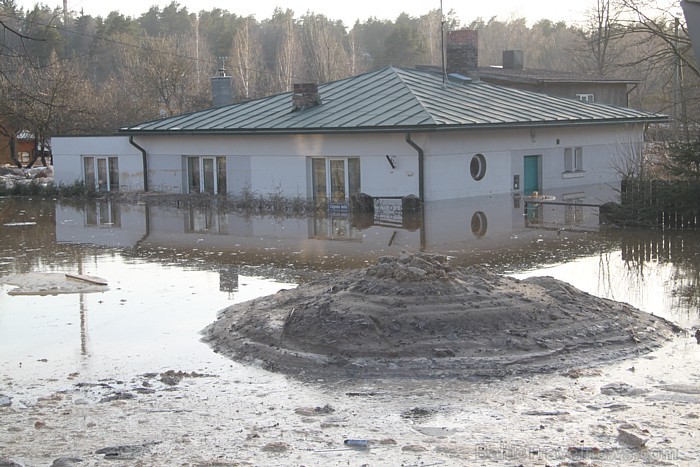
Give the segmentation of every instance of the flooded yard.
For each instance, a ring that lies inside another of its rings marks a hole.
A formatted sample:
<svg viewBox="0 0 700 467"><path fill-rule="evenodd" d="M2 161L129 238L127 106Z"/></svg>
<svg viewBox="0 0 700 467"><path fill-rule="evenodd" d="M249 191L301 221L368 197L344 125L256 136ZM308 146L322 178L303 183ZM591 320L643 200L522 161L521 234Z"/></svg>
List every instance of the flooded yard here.
<svg viewBox="0 0 700 467"><path fill-rule="evenodd" d="M48 200L0 199L0 280L31 273L82 274L106 279L107 291L19 296L14 285L0 285L0 458L26 466L48 466L61 457L65 465L102 465L109 460L124 465L557 465L561 463L695 465L700 455L700 348L692 334L700 325L699 303L700 239L694 232L599 232L594 213L547 210L531 213L509 199L484 198L465 203L428 206L424 218L414 219L390 209L371 218L356 219L343 212L312 218L280 218L235 214L214 209L143 203L119 204L102 200L76 204ZM264 370L255 360L236 362L214 352L199 334L226 307L297 286L313 279L371 265L382 255L399 255L403 249L447 255L455 267L478 265L512 277L552 276L596 296L624 302L651 314L672 321L687 331L660 349L620 361L550 374L526 374L503 378L346 378L339 380L298 378ZM367 440L369 447L344 444L347 439Z"/></svg>

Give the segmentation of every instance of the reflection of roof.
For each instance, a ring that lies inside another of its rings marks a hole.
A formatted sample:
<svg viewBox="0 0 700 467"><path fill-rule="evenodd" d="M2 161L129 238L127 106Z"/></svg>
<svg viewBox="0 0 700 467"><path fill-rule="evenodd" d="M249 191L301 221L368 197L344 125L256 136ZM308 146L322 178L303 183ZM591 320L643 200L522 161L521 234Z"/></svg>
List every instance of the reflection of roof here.
<svg viewBox="0 0 700 467"><path fill-rule="evenodd" d="M664 116L631 109L584 102L477 82L463 84L444 82L440 75L418 70L389 67L383 69L318 86L322 104L303 111L292 112L292 93L280 94L248 102L210 109L149 122L119 130L131 134L165 133L170 134L273 134L389 131L412 131L519 127L603 123L660 122L668 119Z"/></svg>
<svg viewBox="0 0 700 467"><path fill-rule="evenodd" d="M599 77L593 74L587 74L539 69L511 69L492 66L490 67L479 67L478 72L481 77L506 80L511 82L534 83L586 83L609 84L632 84L639 83L639 80Z"/></svg>

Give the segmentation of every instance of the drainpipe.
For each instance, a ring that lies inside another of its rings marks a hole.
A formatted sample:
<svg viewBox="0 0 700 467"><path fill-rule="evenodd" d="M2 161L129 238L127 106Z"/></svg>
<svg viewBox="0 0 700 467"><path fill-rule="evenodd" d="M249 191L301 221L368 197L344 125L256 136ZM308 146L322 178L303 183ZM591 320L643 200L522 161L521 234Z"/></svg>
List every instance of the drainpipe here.
<svg viewBox="0 0 700 467"><path fill-rule="evenodd" d="M422 206L424 202L424 153L423 149L416 144L411 138L411 134L407 132L406 137L406 142L413 148L417 151L418 155L418 163L419 185L419 198Z"/></svg>
<svg viewBox="0 0 700 467"><path fill-rule="evenodd" d="M149 191L148 178L148 162L147 153L145 149L137 144L134 140L133 136L129 136L129 143L137 149L142 153L142 158L144 177L144 191L147 192Z"/></svg>
<svg viewBox="0 0 700 467"><path fill-rule="evenodd" d="M424 194L424 150L411 139L411 133L406 133L406 142L417 151L418 155L419 194L421 223L420 234L420 250L425 252L426 246L426 229L424 202L425 201Z"/></svg>

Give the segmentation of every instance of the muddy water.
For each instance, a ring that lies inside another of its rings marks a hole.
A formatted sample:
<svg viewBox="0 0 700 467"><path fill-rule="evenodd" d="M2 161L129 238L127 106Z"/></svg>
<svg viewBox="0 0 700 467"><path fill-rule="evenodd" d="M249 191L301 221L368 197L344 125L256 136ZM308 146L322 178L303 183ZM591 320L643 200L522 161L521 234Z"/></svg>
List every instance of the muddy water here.
<svg viewBox="0 0 700 467"><path fill-rule="evenodd" d="M246 462L257 465L297 464L460 465L468 463L541 465L553 461L592 459L607 466L660 459L673 465L692 465L700 454L695 435L700 427L700 357L695 339L681 338L653 355L583 372L575 378L552 374L505 381L348 381L342 385L304 384L220 357L199 341L199 330L214 320L219 309L348 267L360 267L380 255L418 249L449 254L456 265L481 264L503 273L519 276L552 275L592 294L623 301L689 328L699 327L698 282L700 240L694 233L601 233L579 218L533 225L518 211L500 217L473 205L465 213L437 206L425 225L396 216L358 221L340 213L313 219L283 219L153 205L118 205L114 203L61 204L53 200L0 200L0 277L31 272L78 273L107 278L108 292L38 296L9 296L10 286L0 288L0 394L12 397L12 406L0 409L0 459L11 456L27 465L47 465L64 454L83 458L86 465L99 465L105 458L94 451L111 446L140 446L123 460L126 465L187 465ZM653 435L645 451L633 450L618 441L616 429L623 422L637 423ZM346 438L371 439L371 450L348 450L341 442ZM623 383L640 390L630 395L600 391L605 385ZM170 370L188 373L173 387L155 376ZM126 393L139 395L133 399L108 398Z"/></svg>

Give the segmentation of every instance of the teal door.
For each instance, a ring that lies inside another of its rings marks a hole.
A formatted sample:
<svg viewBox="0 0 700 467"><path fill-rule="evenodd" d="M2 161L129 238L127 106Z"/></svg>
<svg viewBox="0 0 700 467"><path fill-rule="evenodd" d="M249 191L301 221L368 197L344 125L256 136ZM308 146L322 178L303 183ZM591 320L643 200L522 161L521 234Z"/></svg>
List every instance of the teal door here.
<svg viewBox="0 0 700 467"><path fill-rule="evenodd" d="M527 196L531 194L535 191L540 191L539 176L539 166L540 156L524 156L524 178L523 185L524 195Z"/></svg>

